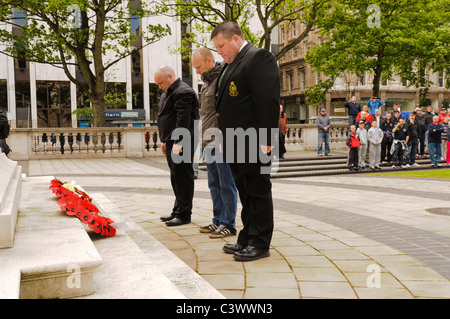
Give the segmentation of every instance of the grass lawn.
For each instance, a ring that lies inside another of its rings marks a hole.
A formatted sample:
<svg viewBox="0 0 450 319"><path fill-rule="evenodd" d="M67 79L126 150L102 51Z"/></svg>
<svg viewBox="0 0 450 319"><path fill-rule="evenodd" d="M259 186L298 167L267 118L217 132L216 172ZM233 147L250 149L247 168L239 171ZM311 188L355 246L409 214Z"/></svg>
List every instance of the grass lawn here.
<svg viewBox="0 0 450 319"><path fill-rule="evenodd" d="M384 176L391 176L408 177L429 178L433 178L450 179L450 168L440 168L442 169L430 170L421 170L405 171L393 172L381 173L373 174L371 175Z"/></svg>

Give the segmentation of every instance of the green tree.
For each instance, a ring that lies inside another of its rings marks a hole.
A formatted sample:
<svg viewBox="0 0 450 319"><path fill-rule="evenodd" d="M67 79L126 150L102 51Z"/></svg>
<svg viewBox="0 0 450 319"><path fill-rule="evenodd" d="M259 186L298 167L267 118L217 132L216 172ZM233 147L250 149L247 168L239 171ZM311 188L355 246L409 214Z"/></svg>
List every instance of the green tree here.
<svg viewBox="0 0 450 319"><path fill-rule="evenodd" d="M156 42L162 37L170 33L170 27L159 25L150 25L139 34L130 29L130 19L153 15L158 13L158 8L148 6L137 1L121 0L9 0L0 2L0 21L12 27L0 29L0 39L6 46L2 53L16 58L25 59L29 61L49 64L63 69L68 79L76 84L80 92L88 98L92 106L85 110L92 115L92 126L101 127L105 125L104 111L112 97L107 95L107 87L104 74L119 61L130 55L133 49L141 49L143 45L135 45L140 41L134 41L140 36L147 45ZM74 64L82 73L84 80L77 79L69 70ZM17 11L25 13L27 18L15 19L12 13Z"/></svg>
<svg viewBox="0 0 450 319"><path fill-rule="evenodd" d="M449 11L448 6L449 1L427 0L410 1L406 0L351 0L338 2L329 13L329 19L325 20L321 25L320 35L324 41L308 52L306 59L314 68L332 79L340 76L345 72L360 75L367 71L373 74L373 96L379 96L381 79L388 79L395 75L401 75L417 84L426 67L432 62L435 69L448 68L448 48L449 42L448 35L442 35L438 29L445 24L448 32ZM432 45L433 39L438 33L441 43L437 46Z"/></svg>
<svg viewBox="0 0 450 319"><path fill-rule="evenodd" d="M200 46L210 47L211 43L208 36L216 25L224 21L234 21L238 23L248 41L256 46L270 50L272 42L272 33L282 24L289 29L292 21L299 21L305 24L304 31L298 33L286 46L274 54L277 60L291 50L314 30L318 22L326 18L328 10L331 8L333 1L319 0L196 0L187 1L183 0L168 1L162 0L167 10L165 14L178 17L193 26L190 35L185 40ZM256 16L260 26L250 26L250 20Z"/></svg>

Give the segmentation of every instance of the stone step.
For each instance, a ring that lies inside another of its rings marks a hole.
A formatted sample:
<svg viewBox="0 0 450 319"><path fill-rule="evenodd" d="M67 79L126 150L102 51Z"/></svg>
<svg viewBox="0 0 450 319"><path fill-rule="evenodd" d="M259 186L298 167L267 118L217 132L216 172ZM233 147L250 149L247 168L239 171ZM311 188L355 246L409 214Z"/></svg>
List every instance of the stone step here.
<svg viewBox="0 0 450 319"><path fill-rule="evenodd" d="M282 159L278 161L276 159L273 163L271 178L283 178L294 177L311 176L328 175L349 174L372 173L376 173L380 171L373 171L367 168L359 171L350 171L346 166L347 156L341 155L336 156L327 156L299 157ZM421 166L417 167L411 167L407 170L432 169L437 169L430 166L430 159L418 158L415 161ZM382 171L397 171L401 169L400 167L394 168L384 165L382 167ZM199 169L206 170L206 166L205 162L199 163ZM440 163L444 163L443 168L445 165L445 160Z"/></svg>
<svg viewBox="0 0 450 319"><path fill-rule="evenodd" d="M206 299L223 299L224 297L205 280L168 249L135 222L120 214L119 208L101 193L90 194L99 209L107 216L120 224L125 225L122 229L118 228L116 236L103 240L92 239L104 260L104 264L98 274L100 286L98 291L93 295L84 298L124 298L126 290L129 298L135 298Z"/></svg>

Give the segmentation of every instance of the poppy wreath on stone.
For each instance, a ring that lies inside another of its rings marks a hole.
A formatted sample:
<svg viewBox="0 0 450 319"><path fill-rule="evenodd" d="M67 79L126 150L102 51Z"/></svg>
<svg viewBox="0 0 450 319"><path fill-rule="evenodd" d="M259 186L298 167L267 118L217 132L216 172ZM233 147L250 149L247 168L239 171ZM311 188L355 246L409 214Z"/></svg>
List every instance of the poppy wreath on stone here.
<svg viewBox="0 0 450 319"><path fill-rule="evenodd" d="M49 187L56 196L61 198L57 202L61 209L68 215L77 217L81 222L85 224L96 233L100 234L102 236L111 237L116 234L116 229L110 225L115 222L114 221L104 216L99 215L100 213L99 209L92 203L92 199L83 191L72 185L73 184L64 183L57 179L53 179L50 183Z"/></svg>

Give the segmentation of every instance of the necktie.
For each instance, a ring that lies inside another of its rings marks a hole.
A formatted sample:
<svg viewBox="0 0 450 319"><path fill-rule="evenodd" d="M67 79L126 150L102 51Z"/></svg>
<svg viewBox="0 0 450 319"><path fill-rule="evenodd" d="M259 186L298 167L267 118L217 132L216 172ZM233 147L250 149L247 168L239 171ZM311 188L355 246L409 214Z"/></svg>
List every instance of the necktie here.
<svg viewBox="0 0 450 319"><path fill-rule="evenodd" d="M224 69L219 79L218 84L219 89L221 84L221 83L224 76L227 70L228 65L227 63L224 67Z"/></svg>

